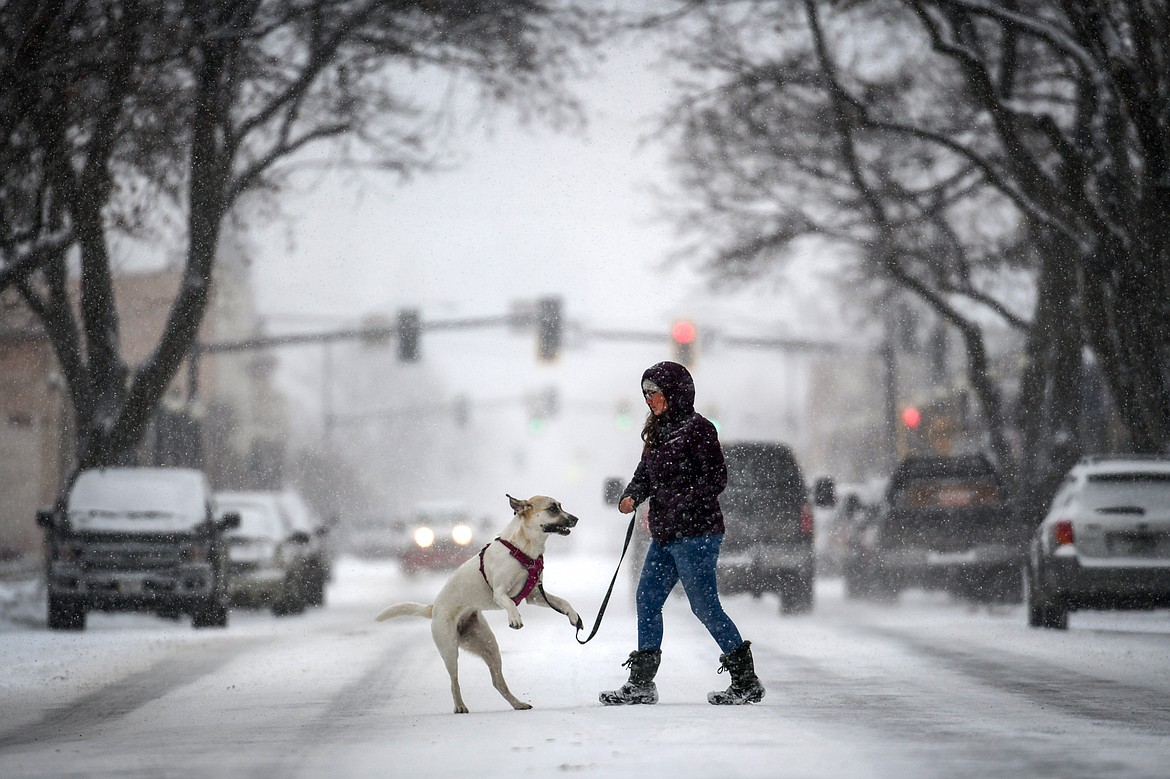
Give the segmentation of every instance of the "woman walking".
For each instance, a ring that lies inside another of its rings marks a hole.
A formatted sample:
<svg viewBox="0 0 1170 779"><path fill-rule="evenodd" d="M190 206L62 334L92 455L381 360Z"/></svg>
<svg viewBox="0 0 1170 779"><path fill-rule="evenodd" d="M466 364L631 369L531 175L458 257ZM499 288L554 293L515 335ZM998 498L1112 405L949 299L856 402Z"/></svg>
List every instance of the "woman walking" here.
<svg viewBox="0 0 1170 779"><path fill-rule="evenodd" d="M723 518L718 499L727 482L727 472L716 430L712 423L694 410L695 389L692 376L682 364L662 361L643 372L642 389L649 411L642 433L643 456L619 503L619 511L627 515L649 498L648 520L651 539L636 593L638 646L623 665L630 667L629 679L620 689L600 692L599 699L604 705L653 704L659 700L654 678L660 664L663 632L662 609L671 590L681 580L692 610L721 649L721 671L728 670L733 681L727 690L708 693L708 702L719 705L760 702L765 692L755 672L751 648L721 606L717 590L716 564L724 532Z"/></svg>

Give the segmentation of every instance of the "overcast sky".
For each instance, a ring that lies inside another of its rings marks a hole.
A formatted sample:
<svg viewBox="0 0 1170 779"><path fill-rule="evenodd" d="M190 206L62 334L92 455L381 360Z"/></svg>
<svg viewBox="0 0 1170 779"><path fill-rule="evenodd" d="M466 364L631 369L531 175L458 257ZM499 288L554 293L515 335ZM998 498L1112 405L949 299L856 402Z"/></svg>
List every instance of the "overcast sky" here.
<svg viewBox="0 0 1170 779"><path fill-rule="evenodd" d="M281 198L286 218L257 234L254 270L259 305L270 333L356 323L371 313L392 319L402 307L419 307L424 320L500 315L517 302L561 295L570 324L668 332L673 319L692 317L703 331L717 328L726 333L816 336L837 324L822 300L810 294L778 294L773 287L714 297L691 269L662 266L676 244L673 226L664 221L651 187L669 185L663 144L644 142L656 115L670 97L669 78L655 66L651 50L626 46L612 50L596 77L580 87L588 124L583 132L559 133L544 126L523 126L505 110L487 124L470 126L457 140L461 164L454 170L422 175L404 184L371 176L358 180L351 174L314 175L306 191ZM620 474L637 462L637 431L626 432L627 444L597 437L623 402L640 418L644 411L637 381L645 367L672 356L668 346L576 342L569 333L566 352L555 365L536 364L533 334L495 332L426 334L421 369L438 378L446 395L465 394L474 402L557 387L567 413L556 439L574 453L568 466L551 453L530 456L551 469L527 472L537 484L587 472L582 488L596 494L599 474ZM792 427L803 399L804 363L773 352L708 349L695 365L698 410L719 415L727 436L793 440L802 432ZM278 378L294 405L320 413L322 348L285 349ZM813 281L815 257L794 275L802 288ZM396 391L388 387L384 397L369 399L367 407L394 407ZM498 438L515 436L514 428L500 427ZM516 445L533 451L534 442L520 440Z"/></svg>
<svg viewBox="0 0 1170 779"><path fill-rule="evenodd" d="M270 314L315 313L350 316L371 310L391 313L404 306L422 307L425 318L503 313L513 301L550 294L562 294L570 311L599 321L616 317L647 322L671 317L679 297L692 285L686 273L654 271L671 247L672 228L655 217L656 203L645 189L653 182L666 183L661 145L638 146L667 95L665 78L649 67L649 55L636 49L610 51L610 59L598 76L581 86L589 125L581 132L561 133L542 125L523 126L505 109L484 123L465 125L454 140L461 163L453 170L421 175L404 184L367 175L360 183L345 173L311 180L314 191L294 198L285 205L291 221L274 224L265 233L257 266L261 308Z"/></svg>

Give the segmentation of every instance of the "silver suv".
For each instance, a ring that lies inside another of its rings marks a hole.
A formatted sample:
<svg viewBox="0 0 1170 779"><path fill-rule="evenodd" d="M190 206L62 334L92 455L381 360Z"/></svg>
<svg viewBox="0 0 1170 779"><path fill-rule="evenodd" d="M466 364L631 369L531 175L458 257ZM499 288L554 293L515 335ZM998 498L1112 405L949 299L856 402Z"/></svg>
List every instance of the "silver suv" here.
<svg viewBox="0 0 1170 779"><path fill-rule="evenodd" d="M1034 628L1067 629L1069 611L1083 609L1146 609L1170 606L1170 458L1086 458L1069 471L1031 541L1026 568L1028 623Z"/></svg>

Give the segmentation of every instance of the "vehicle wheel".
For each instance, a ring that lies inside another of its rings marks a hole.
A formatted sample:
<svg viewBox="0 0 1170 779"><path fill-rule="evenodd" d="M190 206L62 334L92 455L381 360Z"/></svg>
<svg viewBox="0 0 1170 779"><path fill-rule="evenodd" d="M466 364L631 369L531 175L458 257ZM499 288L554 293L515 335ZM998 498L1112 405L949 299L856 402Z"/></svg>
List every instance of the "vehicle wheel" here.
<svg viewBox="0 0 1170 779"><path fill-rule="evenodd" d="M279 617L304 613L306 605L305 594L301 586L300 577L291 575L286 581L282 594L272 607L273 615Z"/></svg>
<svg viewBox="0 0 1170 779"><path fill-rule="evenodd" d="M314 607L319 607L325 604L326 597L325 590L326 578L323 571L316 569L310 577L306 587L305 598L306 605Z"/></svg>
<svg viewBox="0 0 1170 779"><path fill-rule="evenodd" d="M84 631L86 624L86 610L84 604L75 599L67 598L56 595L50 594L48 604L47 626L51 629L58 630L71 630Z"/></svg>
<svg viewBox="0 0 1170 779"><path fill-rule="evenodd" d="M1052 603L1047 608L1047 622L1043 627L1056 630L1068 630L1068 609L1064 605L1057 603Z"/></svg>
<svg viewBox="0 0 1170 779"><path fill-rule="evenodd" d="M812 578L795 577L788 581L781 593L780 614L787 615L804 614L812 611L814 596L813 582Z"/></svg>
<svg viewBox="0 0 1170 779"><path fill-rule="evenodd" d="M194 628L222 628L227 626L228 616L228 609L226 605L217 602L213 602L198 608L192 615L192 624Z"/></svg>
<svg viewBox="0 0 1170 779"><path fill-rule="evenodd" d="M1032 573L1027 567L1024 574L1025 586L1025 597L1029 626L1035 628L1067 630L1068 626L1068 608L1053 601L1044 595L1042 584L1037 581L1037 575Z"/></svg>

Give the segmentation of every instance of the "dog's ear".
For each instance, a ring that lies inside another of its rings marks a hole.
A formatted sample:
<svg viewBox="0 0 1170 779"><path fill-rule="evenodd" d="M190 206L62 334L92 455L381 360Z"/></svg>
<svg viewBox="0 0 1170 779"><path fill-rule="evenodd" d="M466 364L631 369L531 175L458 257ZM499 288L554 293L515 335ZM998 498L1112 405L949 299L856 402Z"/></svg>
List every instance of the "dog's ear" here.
<svg viewBox="0 0 1170 779"><path fill-rule="evenodd" d="M531 507L527 501L520 500L510 495L505 495L509 498L510 505L514 513L519 514Z"/></svg>

